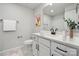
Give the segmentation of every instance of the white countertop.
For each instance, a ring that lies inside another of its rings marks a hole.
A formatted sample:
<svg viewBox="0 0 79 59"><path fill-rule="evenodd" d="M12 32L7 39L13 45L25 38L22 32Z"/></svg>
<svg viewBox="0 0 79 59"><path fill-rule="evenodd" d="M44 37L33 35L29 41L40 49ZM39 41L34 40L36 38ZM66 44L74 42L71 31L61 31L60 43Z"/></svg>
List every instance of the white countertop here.
<svg viewBox="0 0 79 59"><path fill-rule="evenodd" d="M79 37L77 36L73 37L73 39L70 39L68 35L66 38L66 40L63 34L60 35L60 34L53 35L49 34L44 35L40 33L33 33L34 35L45 38L49 40L51 40L61 43L69 45L74 47L79 48Z"/></svg>

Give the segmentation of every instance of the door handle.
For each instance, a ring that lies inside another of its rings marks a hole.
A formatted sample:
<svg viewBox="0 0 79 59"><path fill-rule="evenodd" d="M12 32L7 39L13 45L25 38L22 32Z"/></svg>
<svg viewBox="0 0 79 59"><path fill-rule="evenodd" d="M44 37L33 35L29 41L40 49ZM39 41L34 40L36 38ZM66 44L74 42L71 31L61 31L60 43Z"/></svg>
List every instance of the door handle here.
<svg viewBox="0 0 79 59"><path fill-rule="evenodd" d="M58 47L55 48L63 52L67 53L68 52Z"/></svg>

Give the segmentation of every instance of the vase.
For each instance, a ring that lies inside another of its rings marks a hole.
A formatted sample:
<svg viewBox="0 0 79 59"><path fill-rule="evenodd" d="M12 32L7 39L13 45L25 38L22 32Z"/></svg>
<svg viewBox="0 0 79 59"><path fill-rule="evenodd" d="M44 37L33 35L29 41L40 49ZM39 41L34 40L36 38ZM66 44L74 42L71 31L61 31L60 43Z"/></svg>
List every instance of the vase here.
<svg viewBox="0 0 79 59"><path fill-rule="evenodd" d="M73 29L70 29L70 37L72 40L73 36Z"/></svg>

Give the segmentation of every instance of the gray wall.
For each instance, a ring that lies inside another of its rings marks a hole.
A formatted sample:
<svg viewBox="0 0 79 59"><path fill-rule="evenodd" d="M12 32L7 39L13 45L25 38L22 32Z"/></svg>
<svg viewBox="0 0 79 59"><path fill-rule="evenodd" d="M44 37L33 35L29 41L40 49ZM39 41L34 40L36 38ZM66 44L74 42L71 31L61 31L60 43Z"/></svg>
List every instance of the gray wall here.
<svg viewBox="0 0 79 59"><path fill-rule="evenodd" d="M18 23L17 24L17 30L14 32L3 32L2 27L2 21L0 21L0 51L5 50L7 49L16 47L22 45L25 40L29 39L30 35L31 37L32 32L34 32L34 15L32 10L17 4L0 4L0 18L4 19L7 20L5 19L13 20L17 20L20 22ZM17 36L22 36L20 35L24 36L22 38L18 39Z"/></svg>

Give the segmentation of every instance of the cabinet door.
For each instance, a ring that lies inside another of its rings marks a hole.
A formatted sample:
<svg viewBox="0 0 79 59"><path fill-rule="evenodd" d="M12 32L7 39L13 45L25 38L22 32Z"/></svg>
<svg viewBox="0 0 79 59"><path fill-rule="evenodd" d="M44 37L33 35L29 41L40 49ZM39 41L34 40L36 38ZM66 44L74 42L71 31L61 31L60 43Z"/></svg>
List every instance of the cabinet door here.
<svg viewBox="0 0 79 59"><path fill-rule="evenodd" d="M47 47L41 44L39 44L39 56L50 56L50 48Z"/></svg>
<svg viewBox="0 0 79 59"><path fill-rule="evenodd" d="M33 39L32 49L34 57L35 56L39 55L38 54L38 48L37 50L38 40L37 42L38 37L34 36L36 37Z"/></svg>
<svg viewBox="0 0 79 59"><path fill-rule="evenodd" d="M51 45L51 55L54 56L52 55L59 56L63 56L61 55L66 56L76 56L77 54L77 50L73 48L69 47L65 45L60 44L55 42L52 42Z"/></svg>
<svg viewBox="0 0 79 59"><path fill-rule="evenodd" d="M38 55L37 45L37 41L33 41L32 50L33 48L33 55L36 56Z"/></svg>
<svg viewBox="0 0 79 59"><path fill-rule="evenodd" d="M39 38L39 42L40 44L44 44L45 46L50 47L50 41L42 38Z"/></svg>

